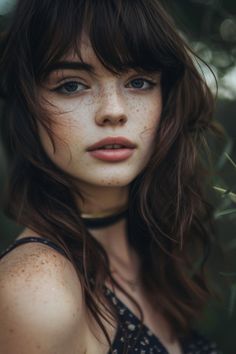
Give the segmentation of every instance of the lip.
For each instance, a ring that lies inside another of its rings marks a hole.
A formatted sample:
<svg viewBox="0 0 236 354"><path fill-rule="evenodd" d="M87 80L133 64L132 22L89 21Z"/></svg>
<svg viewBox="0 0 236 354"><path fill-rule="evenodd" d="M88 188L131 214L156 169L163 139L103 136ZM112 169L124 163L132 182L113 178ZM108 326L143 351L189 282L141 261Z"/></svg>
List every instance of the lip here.
<svg viewBox="0 0 236 354"><path fill-rule="evenodd" d="M124 137L108 137L104 139L103 139L88 147L87 151L93 151L98 149L106 145L116 144L121 145L128 149L132 149L136 148L137 145L131 142L131 141Z"/></svg>
<svg viewBox="0 0 236 354"><path fill-rule="evenodd" d="M90 155L100 160L113 162L117 162L125 160L132 156L135 150L132 148L123 148L119 149L100 149L94 150L89 152Z"/></svg>

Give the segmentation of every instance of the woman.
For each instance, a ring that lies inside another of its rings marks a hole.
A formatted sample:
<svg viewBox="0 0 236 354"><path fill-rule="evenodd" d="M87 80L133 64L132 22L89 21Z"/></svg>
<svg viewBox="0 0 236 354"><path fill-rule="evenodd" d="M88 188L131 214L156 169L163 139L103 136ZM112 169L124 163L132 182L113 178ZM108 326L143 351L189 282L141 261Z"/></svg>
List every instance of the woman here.
<svg viewBox="0 0 236 354"><path fill-rule="evenodd" d="M25 228L13 244L3 253L0 264L1 300L0 309L4 316L0 325L0 353L41 353L46 354L99 353L218 353L214 345L192 330L192 323L199 315L210 295L204 267L213 231L212 218L213 209L205 199L206 170L201 163L200 157L207 133L220 131L212 120L213 100L211 93L196 68L194 55L177 32L174 25L157 0L67 0L21 0L16 7L10 25L1 42L1 91L6 103L3 126L5 144L12 158L11 178L9 184L8 214ZM200 267L196 267L196 262L202 259Z"/></svg>

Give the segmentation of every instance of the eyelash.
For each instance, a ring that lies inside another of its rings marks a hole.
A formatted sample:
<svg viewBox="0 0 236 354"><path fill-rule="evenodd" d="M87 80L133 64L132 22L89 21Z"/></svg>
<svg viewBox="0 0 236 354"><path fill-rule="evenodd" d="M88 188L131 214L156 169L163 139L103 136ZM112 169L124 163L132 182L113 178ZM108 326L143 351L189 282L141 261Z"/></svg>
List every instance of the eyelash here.
<svg viewBox="0 0 236 354"><path fill-rule="evenodd" d="M71 80L71 81L66 82L59 86L51 90L57 92L61 94L70 96L72 95L76 95L80 90L79 91L63 92L63 90L67 84L74 84L81 85L87 87L84 84L76 81ZM150 85L150 87L148 88L143 89L141 88L137 88L137 90L142 91L147 91L153 89L157 84L156 82L140 77L141 78L136 78L131 80L130 82L132 83L134 81L144 81Z"/></svg>

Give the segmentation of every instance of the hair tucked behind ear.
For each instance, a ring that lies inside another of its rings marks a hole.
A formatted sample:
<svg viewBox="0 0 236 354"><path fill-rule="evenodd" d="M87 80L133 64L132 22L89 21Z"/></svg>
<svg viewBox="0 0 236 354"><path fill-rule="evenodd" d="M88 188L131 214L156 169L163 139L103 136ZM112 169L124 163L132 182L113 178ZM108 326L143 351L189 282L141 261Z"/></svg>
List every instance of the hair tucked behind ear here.
<svg viewBox="0 0 236 354"><path fill-rule="evenodd" d="M196 68L194 55L175 30L174 25L157 0L102 0L98 1L69 0L65 2L57 0L20 0L12 17L9 28L1 40L1 59L0 63L1 89L6 105L2 123L3 139L11 157L10 178L8 188L7 214L21 224L29 227L63 247L76 270L82 286L87 307L104 332L110 344L110 339L100 317L111 318L105 312L115 317L115 310L107 306L102 295L105 278L109 277L119 288L123 290L110 274L108 256L103 248L84 227L75 199L78 195L82 198L74 180L52 163L42 148L37 129L37 121L44 125L53 141L49 118L37 98L37 89L47 72L48 68L73 47L81 58L79 47L82 30L87 33L97 57L111 72L119 72L128 67L160 71L162 75L163 110L151 157L144 169L130 185L128 225L129 241L140 256L143 283L152 305L164 314L177 334L182 335L188 331L192 322L199 314L210 294L204 272L205 265L214 233L213 208L204 197L208 179L208 167L204 168L201 157L206 155L206 138L209 133L220 133L220 129L213 120L214 101L210 91ZM195 270L198 259L202 260L201 265Z"/></svg>

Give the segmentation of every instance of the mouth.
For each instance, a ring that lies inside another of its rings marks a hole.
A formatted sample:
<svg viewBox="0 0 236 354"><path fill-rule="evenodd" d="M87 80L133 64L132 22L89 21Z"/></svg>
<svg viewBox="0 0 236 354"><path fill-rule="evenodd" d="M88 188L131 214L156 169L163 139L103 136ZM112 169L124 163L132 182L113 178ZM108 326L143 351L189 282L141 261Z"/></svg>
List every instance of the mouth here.
<svg viewBox="0 0 236 354"><path fill-rule="evenodd" d="M107 145L97 148L97 150L110 150L108 151L112 150L116 150L127 149L128 147L121 145L115 144L113 145Z"/></svg>
<svg viewBox="0 0 236 354"><path fill-rule="evenodd" d="M101 140L91 146L87 149L87 151L104 150L112 150L129 149L133 149L137 146L125 137L108 137L106 138Z"/></svg>
<svg viewBox="0 0 236 354"><path fill-rule="evenodd" d="M97 159L105 161L116 162L122 161L127 159L132 156L135 150L134 148L121 147L117 148L101 147L99 148L89 152L91 156Z"/></svg>

